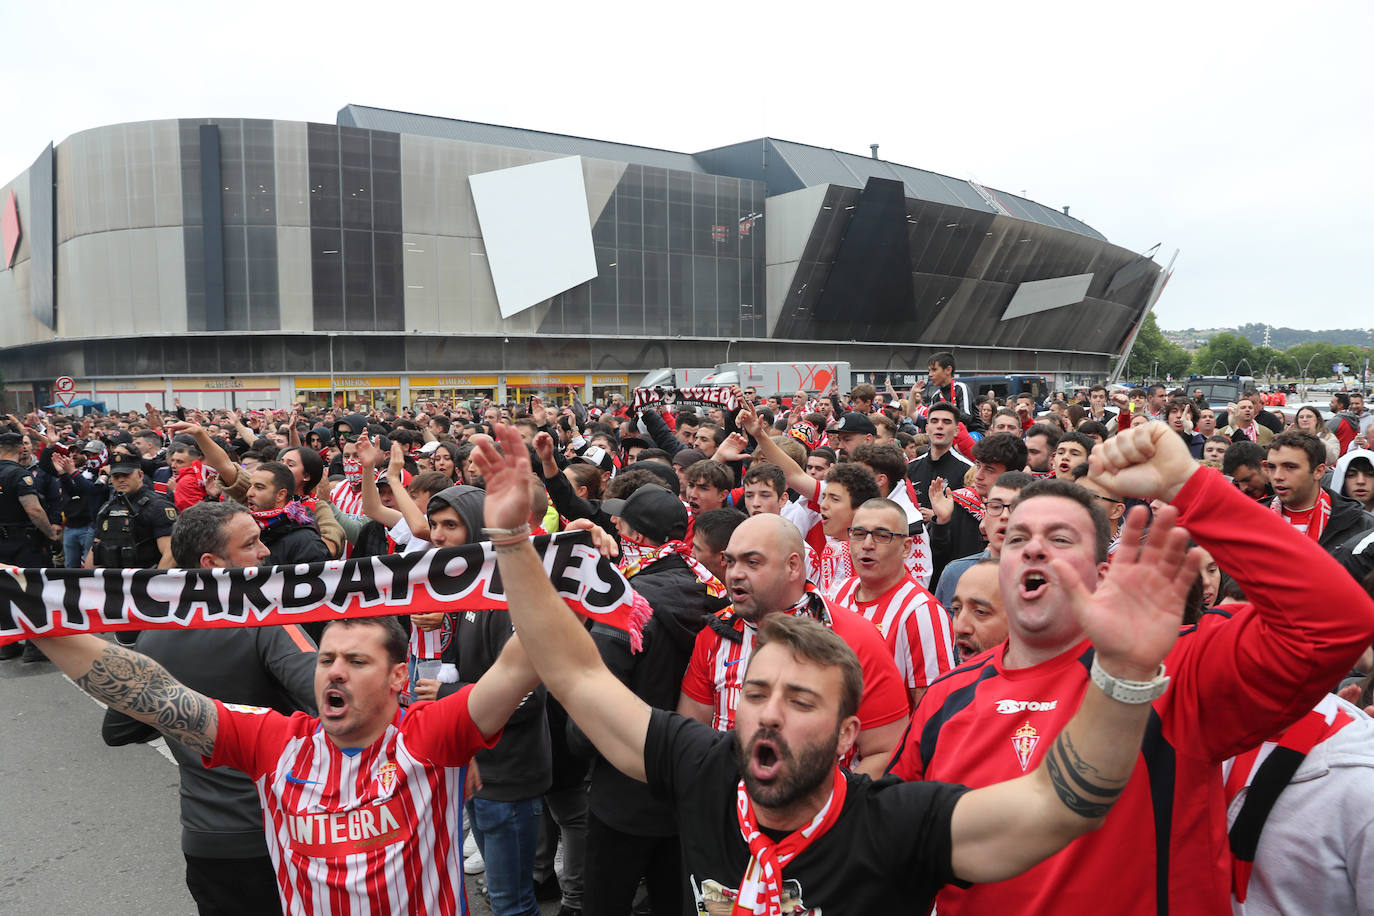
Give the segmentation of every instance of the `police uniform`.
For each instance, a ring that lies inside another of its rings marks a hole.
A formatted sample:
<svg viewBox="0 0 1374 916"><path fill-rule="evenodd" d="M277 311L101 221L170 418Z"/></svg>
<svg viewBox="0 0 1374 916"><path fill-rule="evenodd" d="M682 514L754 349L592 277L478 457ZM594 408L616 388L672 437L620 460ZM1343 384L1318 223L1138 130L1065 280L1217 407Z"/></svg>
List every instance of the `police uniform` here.
<svg viewBox="0 0 1374 916"><path fill-rule="evenodd" d="M0 460L0 563L27 568L51 567L51 557L47 540L35 526L20 501L23 496L38 496L33 470L11 460ZM1 433L0 446L16 447L22 444L22 436L16 433Z"/></svg>
<svg viewBox="0 0 1374 916"><path fill-rule="evenodd" d="M109 499L95 515L92 547L93 565L102 568L149 568L157 566L162 555L157 543L159 537L170 536L177 513L172 503L155 493L146 480L141 490L128 494L112 491ZM120 457L110 466L111 476L141 469L139 459Z"/></svg>

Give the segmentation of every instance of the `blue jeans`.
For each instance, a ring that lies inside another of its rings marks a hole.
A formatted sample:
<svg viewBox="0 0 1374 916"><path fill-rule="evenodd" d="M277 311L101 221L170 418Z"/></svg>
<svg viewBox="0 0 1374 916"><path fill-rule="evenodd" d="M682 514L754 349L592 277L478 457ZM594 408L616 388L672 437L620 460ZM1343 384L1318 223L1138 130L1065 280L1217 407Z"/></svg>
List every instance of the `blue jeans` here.
<svg viewBox="0 0 1374 916"><path fill-rule="evenodd" d="M540 912L533 888L533 868L542 812L541 798L504 802L475 798L468 801L470 825L485 863L487 887L491 898L491 909L494 916L539 916Z"/></svg>
<svg viewBox="0 0 1374 916"><path fill-rule="evenodd" d="M63 533L63 542L64 560L66 568L79 568L83 566L84 559L91 546L93 539L93 526L89 526L78 528L67 527Z"/></svg>

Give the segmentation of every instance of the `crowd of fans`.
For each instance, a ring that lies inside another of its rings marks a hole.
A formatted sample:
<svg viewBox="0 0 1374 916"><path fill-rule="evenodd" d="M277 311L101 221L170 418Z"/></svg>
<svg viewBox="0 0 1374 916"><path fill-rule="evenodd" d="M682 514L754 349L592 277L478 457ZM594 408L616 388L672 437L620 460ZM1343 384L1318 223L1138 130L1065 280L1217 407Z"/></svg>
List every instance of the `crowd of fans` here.
<svg viewBox="0 0 1374 916"><path fill-rule="evenodd" d="M856 654L863 675L854 740L840 762L853 773L985 785L1032 771L1077 706L1089 679L1083 632L1071 621L1036 655L1035 624L1009 611L1009 586L1022 606L1063 574L1050 565L1010 586L1003 559L1042 537L1012 524L1020 500L1045 493L1080 503L1103 541L1100 573L1122 551L1134 552L1167 499L1133 499L1093 470L1092 455L1130 430L1158 421L1226 491L1201 498L1189 482L1177 500L1203 555L1182 619L1210 642L1177 662L1229 715L1231 683L1208 671L1237 649L1226 641L1281 599L1295 620L1329 595L1248 565L1289 566L1291 542L1255 543L1254 503L1330 555L1357 585L1374 586L1374 456L1367 439L1374 418L1358 392L1331 395L1329 415L1250 390L1222 409L1183 389L1094 387L1047 398L970 393L956 377L952 355L937 354L927 379L904 392L871 387L760 397L746 388L717 404L665 399L637 408L618 395L603 405L426 401L402 408L141 411L103 416L11 415L0 436L0 563L15 566L150 568L294 564L453 546L483 540L483 460L477 440L513 426L530 461L531 532L598 527L613 542L617 565L655 611L638 652L617 628L596 624L590 635L609 670L647 705L732 731L763 618L780 613L819 618ZM1374 724L1368 717L1374 656L1368 651L1329 683L1306 684L1331 698L1223 722L1176 699L1147 733L1142 766L1157 781L1166 749L1176 787L1128 788L1100 840L1084 841L1009 882L939 890L939 912L1078 912L1100 903L1119 871L1140 871L1144 911L1208 912L1182 905L1185 883L1244 912L1374 912L1374 875L1362 854L1374 817ZM563 914L728 912L734 894L684 873L684 848L672 803L610 763L543 686L521 701L493 746L477 751L468 772L464 871L482 874L494 913L532 914L539 899L559 899ZM403 703L453 696L495 668L514 630L508 614L411 615ZM187 824L187 864L229 858L265 866L267 853L243 829ZM1287 725L1307 714L1325 723L1304 745ZM46 659L33 641L0 649L0 658ZM1316 636L1267 637L1300 658ZM1277 778L1265 766L1275 746L1297 759ZM1318 678L1300 662L1278 652L1263 663ZM307 625L293 651L314 652L323 627ZM299 683L284 706L316 712ZM767 571L795 545L798 569ZM1269 780L1279 783L1258 813L1251 806ZM215 852L217 832L237 838L228 855ZM205 913L217 892L191 885ZM151 631L125 643L154 650ZM245 548L224 542L231 526Z"/></svg>

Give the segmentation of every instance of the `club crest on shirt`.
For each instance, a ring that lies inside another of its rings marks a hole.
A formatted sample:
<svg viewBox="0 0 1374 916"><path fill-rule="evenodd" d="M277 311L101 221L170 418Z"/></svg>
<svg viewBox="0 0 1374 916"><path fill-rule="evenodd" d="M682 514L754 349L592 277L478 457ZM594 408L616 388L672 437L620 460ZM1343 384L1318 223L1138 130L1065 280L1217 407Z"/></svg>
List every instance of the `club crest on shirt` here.
<svg viewBox="0 0 1374 916"><path fill-rule="evenodd" d="M1027 721L1013 733L1012 741L1020 767L1024 773L1027 768L1033 751L1040 738L1036 729Z"/></svg>
<svg viewBox="0 0 1374 916"><path fill-rule="evenodd" d="M224 708L230 711L250 714L263 715L271 711L265 707L246 705L240 704L224 703Z"/></svg>
<svg viewBox="0 0 1374 916"><path fill-rule="evenodd" d="M375 776L380 795L389 796L396 785L398 770L397 764L393 761L388 760L379 767Z"/></svg>

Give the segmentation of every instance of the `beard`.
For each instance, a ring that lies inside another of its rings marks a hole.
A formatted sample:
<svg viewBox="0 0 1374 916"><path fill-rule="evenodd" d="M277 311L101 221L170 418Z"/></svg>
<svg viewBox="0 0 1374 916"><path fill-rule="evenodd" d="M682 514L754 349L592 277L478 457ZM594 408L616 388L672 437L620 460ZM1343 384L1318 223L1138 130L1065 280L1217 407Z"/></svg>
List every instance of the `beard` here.
<svg viewBox="0 0 1374 916"><path fill-rule="evenodd" d="M795 803L816 790L836 766L839 731L839 723L830 739L803 746L794 751L777 730L759 728L751 738L747 746L741 746L736 736L736 758L748 794L755 804L765 808L783 808ZM759 781L753 774L749 764L759 741L766 739L772 743L783 766L775 779L766 783Z"/></svg>

